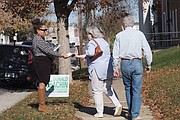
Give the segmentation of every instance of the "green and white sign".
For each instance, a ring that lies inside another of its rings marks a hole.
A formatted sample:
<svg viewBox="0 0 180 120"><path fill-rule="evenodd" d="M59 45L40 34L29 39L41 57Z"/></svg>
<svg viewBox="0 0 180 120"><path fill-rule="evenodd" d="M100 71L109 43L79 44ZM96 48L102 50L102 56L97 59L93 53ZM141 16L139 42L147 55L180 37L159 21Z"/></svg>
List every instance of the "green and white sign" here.
<svg viewBox="0 0 180 120"><path fill-rule="evenodd" d="M69 97L69 75L51 75L50 77L50 81L48 85L46 87L46 95L49 97Z"/></svg>

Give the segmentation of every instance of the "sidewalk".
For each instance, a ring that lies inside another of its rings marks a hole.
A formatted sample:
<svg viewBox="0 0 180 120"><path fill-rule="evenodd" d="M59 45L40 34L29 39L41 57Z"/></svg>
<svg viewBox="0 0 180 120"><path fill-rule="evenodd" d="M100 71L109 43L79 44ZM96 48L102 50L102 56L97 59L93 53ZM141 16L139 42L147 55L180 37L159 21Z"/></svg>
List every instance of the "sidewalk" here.
<svg viewBox="0 0 180 120"><path fill-rule="evenodd" d="M121 77L120 79L114 80L113 86L119 97L120 101L123 106L123 110L120 116L116 117L113 116L114 112L114 107L112 103L107 96L104 95L104 117L102 118L96 118L93 116L96 112L94 104L93 106L89 106L80 108L79 112L78 110L76 114L76 115L78 118L82 118L84 120L126 120L124 116L125 116L125 113L127 113L127 105L125 96L125 92L123 83ZM152 114L148 107L149 106L145 106L142 104L141 106L140 117L142 117L142 120L153 120ZM95 101L91 100L92 103L95 103L93 102ZM90 90L90 95L91 93L91 88Z"/></svg>
<svg viewBox="0 0 180 120"><path fill-rule="evenodd" d="M10 108L16 104L24 99L31 94L32 94L31 90L30 92L23 91L21 92L7 92L4 94L0 96L0 113L1 113L6 110Z"/></svg>

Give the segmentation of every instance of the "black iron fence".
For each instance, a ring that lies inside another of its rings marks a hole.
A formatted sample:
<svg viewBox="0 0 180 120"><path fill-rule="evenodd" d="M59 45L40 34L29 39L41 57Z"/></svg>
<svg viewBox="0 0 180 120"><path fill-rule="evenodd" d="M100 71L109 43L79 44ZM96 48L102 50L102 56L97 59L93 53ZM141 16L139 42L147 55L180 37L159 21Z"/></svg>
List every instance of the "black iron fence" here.
<svg viewBox="0 0 180 120"><path fill-rule="evenodd" d="M174 46L180 45L180 32L160 32L158 33L149 33L145 34L147 37L149 43L152 49L157 49L166 48Z"/></svg>

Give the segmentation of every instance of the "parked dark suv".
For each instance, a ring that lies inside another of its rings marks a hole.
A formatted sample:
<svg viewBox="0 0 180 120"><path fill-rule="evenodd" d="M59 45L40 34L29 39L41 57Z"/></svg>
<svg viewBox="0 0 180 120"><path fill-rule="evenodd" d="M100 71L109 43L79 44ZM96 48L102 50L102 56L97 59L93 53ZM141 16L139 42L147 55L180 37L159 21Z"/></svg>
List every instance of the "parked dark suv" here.
<svg viewBox="0 0 180 120"><path fill-rule="evenodd" d="M33 85L35 86L37 82L36 76L34 70L33 72L32 62L33 60L32 47L27 45L0 45L0 80L2 83L17 84L21 85L28 84Z"/></svg>

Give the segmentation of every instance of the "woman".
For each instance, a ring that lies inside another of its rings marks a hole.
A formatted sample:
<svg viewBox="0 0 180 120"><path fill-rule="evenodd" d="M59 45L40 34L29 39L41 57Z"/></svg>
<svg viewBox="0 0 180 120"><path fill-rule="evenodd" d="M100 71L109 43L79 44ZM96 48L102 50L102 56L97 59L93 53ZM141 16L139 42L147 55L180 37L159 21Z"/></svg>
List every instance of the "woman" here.
<svg viewBox="0 0 180 120"><path fill-rule="evenodd" d="M51 113L51 110L48 109L45 104L46 92L46 86L48 83L50 79L50 75L51 69L52 59L55 57L61 57L66 58L68 57L62 54L61 55L57 52L53 51L53 49L50 45L50 44L45 41L45 37L47 29L44 23L38 19L37 19L33 21L34 29L34 36L32 45L33 49L34 57L33 65L39 81L38 92L38 96L39 104L38 111L40 111L46 113Z"/></svg>
<svg viewBox="0 0 180 120"><path fill-rule="evenodd" d="M114 116L119 116L122 110L122 106L119 101L118 97L117 97L115 92L112 86L113 81L113 74L112 59L110 55L110 51L109 44L103 39L104 35L101 33L97 27L91 26L86 29L87 35L89 42L87 46L86 55L74 55L77 57L82 58L86 58L88 66L89 77L91 81L91 85L93 96L94 99L97 112L94 116L100 118L104 117L103 116L104 107L103 98L103 92L111 99L116 108L115 109ZM94 56L95 52L95 48L97 47L97 43L98 44L103 52L102 55L93 61L91 61L92 56Z"/></svg>

